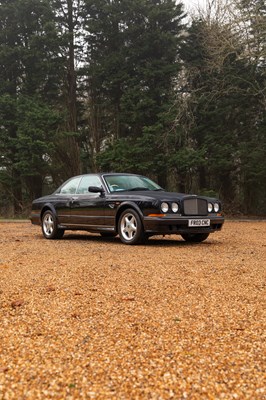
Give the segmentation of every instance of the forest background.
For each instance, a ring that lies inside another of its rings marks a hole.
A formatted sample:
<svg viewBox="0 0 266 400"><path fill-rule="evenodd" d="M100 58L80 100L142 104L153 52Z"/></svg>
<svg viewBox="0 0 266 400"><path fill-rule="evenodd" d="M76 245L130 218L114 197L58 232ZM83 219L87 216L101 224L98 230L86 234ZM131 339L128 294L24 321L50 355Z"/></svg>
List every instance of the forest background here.
<svg viewBox="0 0 266 400"><path fill-rule="evenodd" d="M131 172L147 175L169 190L219 196L223 202L227 213L266 215L266 76L265 72L266 8L264 0L207 0L204 8L185 13L183 4L170 0L0 0L0 216L27 216L32 199L53 191L58 185L71 176L83 173L100 171Z"/></svg>

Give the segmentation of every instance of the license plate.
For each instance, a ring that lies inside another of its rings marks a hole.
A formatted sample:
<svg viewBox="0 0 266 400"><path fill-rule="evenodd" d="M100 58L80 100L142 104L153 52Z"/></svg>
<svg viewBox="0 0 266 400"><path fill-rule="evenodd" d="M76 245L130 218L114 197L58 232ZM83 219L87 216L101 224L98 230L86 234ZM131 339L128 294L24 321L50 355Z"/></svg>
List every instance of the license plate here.
<svg viewBox="0 0 266 400"><path fill-rule="evenodd" d="M189 219L188 222L188 226L191 227L203 227L210 226L210 219Z"/></svg>

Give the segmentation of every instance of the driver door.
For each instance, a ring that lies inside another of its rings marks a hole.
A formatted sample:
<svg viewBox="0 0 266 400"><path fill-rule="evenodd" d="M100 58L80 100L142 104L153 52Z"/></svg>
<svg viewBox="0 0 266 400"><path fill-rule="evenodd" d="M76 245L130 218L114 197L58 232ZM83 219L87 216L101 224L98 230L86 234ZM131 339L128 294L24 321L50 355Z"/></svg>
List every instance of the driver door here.
<svg viewBox="0 0 266 400"><path fill-rule="evenodd" d="M71 207L71 225L78 227L86 228L93 230L97 230L105 226L105 209L106 201L104 196L100 193L93 193L89 192L88 187L93 186L102 187L102 183L98 175L86 175L82 177L82 178L75 194L72 198L70 203Z"/></svg>

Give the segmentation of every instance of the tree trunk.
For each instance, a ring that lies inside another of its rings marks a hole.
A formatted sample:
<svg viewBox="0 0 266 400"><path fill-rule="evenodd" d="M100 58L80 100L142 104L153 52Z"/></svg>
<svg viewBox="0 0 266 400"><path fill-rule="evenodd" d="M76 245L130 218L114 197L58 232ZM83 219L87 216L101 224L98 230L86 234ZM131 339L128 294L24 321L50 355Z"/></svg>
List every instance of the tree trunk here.
<svg viewBox="0 0 266 400"><path fill-rule="evenodd" d="M68 130L73 133L77 132L77 110L76 87L77 84L76 79L75 62L74 39L74 30L75 26L73 12L73 0L67 0L68 12L68 30L69 40L68 57L67 80L67 87L68 91L67 95L68 105L68 113L69 117L68 122ZM76 137L70 136L67 143L68 147L67 151L69 152L71 161L70 170L71 175L77 175L81 173L81 162L80 158L79 145L77 141Z"/></svg>
<svg viewBox="0 0 266 400"><path fill-rule="evenodd" d="M43 180L41 175L34 175L36 176L31 176L27 177L26 181L29 191L30 196L30 200L32 200L41 197L42 195Z"/></svg>
<svg viewBox="0 0 266 400"><path fill-rule="evenodd" d="M19 216L22 214L23 208L23 203L22 188L19 171L15 169L14 168L12 172L13 182L12 192L13 198L13 204L14 216Z"/></svg>
<svg viewBox="0 0 266 400"><path fill-rule="evenodd" d="M204 166L200 166L202 167L199 167L199 185L200 189L205 189L207 188L206 177L206 171Z"/></svg>

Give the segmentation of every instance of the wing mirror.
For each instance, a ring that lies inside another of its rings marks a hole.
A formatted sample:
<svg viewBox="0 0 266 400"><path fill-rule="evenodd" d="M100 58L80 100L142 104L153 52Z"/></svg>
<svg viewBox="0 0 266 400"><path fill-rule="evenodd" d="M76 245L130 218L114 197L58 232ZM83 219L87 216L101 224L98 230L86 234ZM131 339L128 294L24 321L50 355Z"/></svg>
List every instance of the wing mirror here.
<svg viewBox="0 0 266 400"><path fill-rule="evenodd" d="M103 194L104 193L104 189L101 187L93 186L89 186L88 191L92 193L99 193Z"/></svg>

